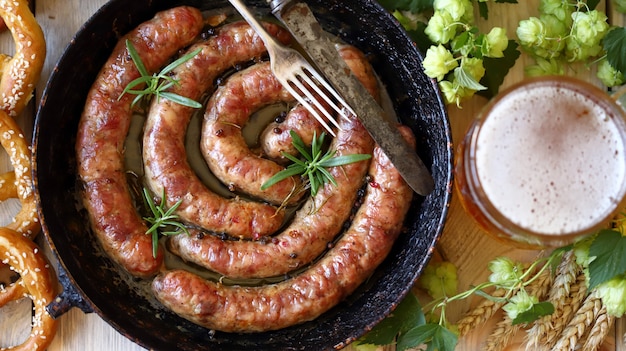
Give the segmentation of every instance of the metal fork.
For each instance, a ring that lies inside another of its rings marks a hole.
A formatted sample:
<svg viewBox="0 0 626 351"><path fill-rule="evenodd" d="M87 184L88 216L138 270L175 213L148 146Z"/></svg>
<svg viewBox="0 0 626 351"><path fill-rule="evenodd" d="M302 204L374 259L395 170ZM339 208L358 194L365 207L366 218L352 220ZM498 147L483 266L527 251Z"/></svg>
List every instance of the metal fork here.
<svg viewBox="0 0 626 351"><path fill-rule="evenodd" d="M299 52L282 44L272 37L241 0L228 0L260 37L264 43L269 54L271 70L279 81L292 96L308 110L331 135L335 136L334 130L326 121L330 121L336 128L341 129L334 115L317 99L322 98L339 116L348 118L348 114L355 114L353 110L325 79Z"/></svg>

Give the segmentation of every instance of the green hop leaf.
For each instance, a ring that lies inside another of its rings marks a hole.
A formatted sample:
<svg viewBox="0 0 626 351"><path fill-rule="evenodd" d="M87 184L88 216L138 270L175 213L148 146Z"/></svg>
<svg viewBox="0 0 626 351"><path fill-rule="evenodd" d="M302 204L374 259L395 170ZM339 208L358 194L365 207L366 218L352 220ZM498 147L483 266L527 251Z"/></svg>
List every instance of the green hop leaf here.
<svg viewBox="0 0 626 351"><path fill-rule="evenodd" d="M512 320L512 325L532 323L541 317L552 314L555 310L554 305L550 302L545 302L533 303L530 308L518 314L515 319Z"/></svg>
<svg viewBox="0 0 626 351"><path fill-rule="evenodd" d="M433 323L428 323L411 329L405 334L398 337L397 346L396 344L397 351L402 351L416 347L423 344L428 344L428 350L449 351L454 351L458 341L458 337L453 333L439 324Z"/></svg>
<svg viewBox="0 0 626 351"><path fill-rule="evenodd" d="M488 89L479 83L485 73L485 69L483 65L483 60L481 59L469 57L464 57L461 62L461 66L454 70L454 77L457 82L462 86L476 91L481 90Z"/></svg>
<svg viewBox="0 0 626 351"><path fill-rule="evenodd" d="M594 10L600 2L600 0L587 0L586 3L588 9L590 10Z"/></svg>
<svg viewBox="0 0 626 351"><path fill-rule="evenodd" d="M615 28L609 31L605 36L603 40L603 45L604 49L607 53L607 59L612 67L626 75L626 27L622 27L620 28Z"/></svg>
<svg viewBox="0 0 626 351"><path fill-rule="evenodd" d="M479 0L478 4L479 12L481 18L488 19L488 9L487 0ZM510 3L515 4L519 2L516 0L495 0L495 3Z"/></svg>
<svg viewBox="0 0 626 351"><path fill-rule="evenodd" d="M434 0L379 0L378 2L386 9L392 12L395 10L408 11L416 13L426 10L432 9Z"/></svg>
<svg viewBox="0 0 626 351"><path fill-rule="evenodd" d="M589 256L596 258L589 263L589 290L592 290L599 285L611 279L620 274L626 273L626 237L619 232L614 230L602 230L593 241L589 249Z"/></svg>
<svg viewBox="0 0 626 351"><path fill-rule="evenodd" d="M425 324L425 317L422 311L422 307L414 294L409 293L389 316L379 323L369 332L358 340L357 344L387 345L393 343L397 335L405 333L416 326Z"/></svg>
<svg viewBox="0 0 626 351"><path fill-rule="evenodd" d="M490 68L488 69L483 77L480 81L480 84L488 88L479 92L479 95L489 98L495 96L498 92L508 72L515 64L521 53L518 49L518 44L513 40L509 40L509 44L504 52L504 57L498 58L485 57L483 60L483 65Z"/></svg>
<svg viewBox="0 0 626 351"><path fill-rule="evenodd" d="M437 45L433 43L425 32L427 24L423 22L417 22L415 29L406 30L410 37L416 44L419 50L423 53L427 51L432 45Z"/></svg>

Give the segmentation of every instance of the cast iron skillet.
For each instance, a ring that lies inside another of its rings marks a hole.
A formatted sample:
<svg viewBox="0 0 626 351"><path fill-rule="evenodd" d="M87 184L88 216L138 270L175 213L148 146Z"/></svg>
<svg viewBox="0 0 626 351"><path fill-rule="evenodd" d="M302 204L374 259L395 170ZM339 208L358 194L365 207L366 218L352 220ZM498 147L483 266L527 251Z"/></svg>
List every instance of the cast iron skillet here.
<svg viewBox="0 0 626 351"><path fill-rule="evenodd" d="M311 0L307 1L326 29L371 55L372 62L393 100L394 108L404 123L411 127L418 137L419 152L434 175L436 188L427 198L416 196L406 222L407 231L399 238L390 255L370 280L347 300L314 321L277 331L251 334L233 334L211 331L195 325L161 308L140 292L144 282L134 280L113 264L99 248L78 202L74 148L76 130L87 92L100 68L120 36L163 9L184 4L207 10L228 7L227 1L193 0L112 0L98 11L80 30L67 48L48 82L37 114L34 135L34 180L39 203L39 212L46 237L60 263L59 269L64 288L60 301L49 306L49 311L57 317L73 306L97 313L122 334L146 348L164 350L318 350L340 348L362 335L392 311L406 294L431 256L435 244L441 233L451 195L452 165L451 137L446 112L435 83L423 74L420 53L393 18L374 1L354 0ZM247 1L250 6L267 7L265 0Z"/></svg>

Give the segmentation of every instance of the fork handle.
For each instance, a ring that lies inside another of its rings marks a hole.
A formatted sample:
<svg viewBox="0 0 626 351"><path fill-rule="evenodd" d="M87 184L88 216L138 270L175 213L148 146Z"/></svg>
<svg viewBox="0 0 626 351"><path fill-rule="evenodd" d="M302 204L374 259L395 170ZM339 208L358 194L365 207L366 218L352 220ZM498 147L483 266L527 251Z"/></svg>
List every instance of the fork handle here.
<svg viewBox="0 0 626 351"><path fill-rule="evenodd" d="M254 15L246 5L240 0L228 0L231 4L257 33L265 44L266 48L269 52L274 47L272 46L279 45L277 41L272 37L262 24L256 19Z"/></svg>

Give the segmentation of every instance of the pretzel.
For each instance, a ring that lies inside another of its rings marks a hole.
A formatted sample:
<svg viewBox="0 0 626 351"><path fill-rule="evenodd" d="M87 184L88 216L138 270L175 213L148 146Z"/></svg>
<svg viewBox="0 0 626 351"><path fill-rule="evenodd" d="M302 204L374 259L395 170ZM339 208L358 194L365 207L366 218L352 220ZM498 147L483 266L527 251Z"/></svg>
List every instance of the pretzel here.
<svg viewBox="0 0 626 351"><path fill-rule="evenodd" d="M0 143L7 153L13 166L15 174L15 184L17 188L17 197L20 201L22 206L12 222L7 227L16 231L28 237L33 238L39 232L40 228L35 199L32 186L30 150L29 145L17 123L3 111L0 109Z"/></svg>
<svg viewBox="0 0 626 351"><path fill-rule="evenodd" d="M14 271L20 275L19 280L12 286L21 286L26 291L25 295L33 301L34 309L32 320L32 329L29 337L22 344L8 348L13 351L31 351L46 350L52 341L56 333L57 323L48 313L45 308L54 299L58 292L58 284L55 273L44 254L33 241L13 230L1 226L0 231L0 261L11 266ZM18 299L24 296L15 294L14 299Z"/></svg>
<svg viewBox="0 0 626 351"><path fill-rule="evenodd" d="M4 21L11 33L15 44L15 52L13 57L6 55L0 55L0 71L2 75L0 82L0 108L13 117L20 114L30 99L41 74L46 54L45 40L42 30L30 9L26 0L0 0L0 16Z"/></svg>
<svg viewBox="0 0 626 351"><path fill-rule="evenodd" d="M17 188L15 175L15 171L10 171L0 175L0 201L4 201L10 198L17 198Z"/></svg>
<svg viewBox="0 0 626 351"><path fill-rule="evenodd" d="M25 296L28 292L20 278L17 281L5 287L0 287L0 307L1 307L12 301L17 300Z"/></svg>
<svg viewBox="0 0 626 351"><path fill-rule="evenodd" d="M9 29L8 28L5 22L1 17L0 20L0 33L5 31ZM28 5L31 6L31 12L33 9L30 1L27 1Z"/></svg>

